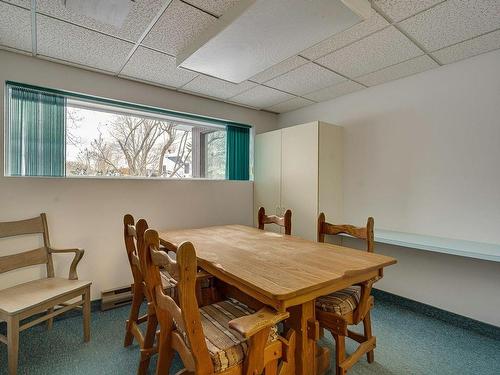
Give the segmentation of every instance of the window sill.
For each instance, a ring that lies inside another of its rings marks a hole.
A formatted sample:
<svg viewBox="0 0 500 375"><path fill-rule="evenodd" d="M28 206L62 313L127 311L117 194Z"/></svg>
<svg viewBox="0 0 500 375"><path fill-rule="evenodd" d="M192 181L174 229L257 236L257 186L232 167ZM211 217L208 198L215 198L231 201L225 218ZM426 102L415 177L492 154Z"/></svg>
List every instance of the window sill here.
<svg viewBox="0 0 500 375"><path fill-rule="evenodd" d="M188 181L224 182L253 183L253 180L234 180L220 179L198 178L156 178L136 176L115 176L117 177L109 176L65 176L61 177L41 176L15 176L3 175L4 178L15 179L48 179L52 180L56 179L73 180L101 180L114 181L112 180L122 181L126 180L133 181L155 181L159 182L172 181L183 181L190 182Z"/></svg>

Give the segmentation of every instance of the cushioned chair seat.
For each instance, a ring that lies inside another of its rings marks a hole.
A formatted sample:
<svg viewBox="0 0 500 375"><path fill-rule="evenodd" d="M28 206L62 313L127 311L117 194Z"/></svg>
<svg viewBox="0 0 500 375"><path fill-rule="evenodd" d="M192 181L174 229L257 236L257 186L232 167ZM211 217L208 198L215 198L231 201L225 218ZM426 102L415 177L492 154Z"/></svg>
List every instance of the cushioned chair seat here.
<svg viewBox="0 0 500 375"><path fill-rule="evenodd" d="M343 315L347 314L351 312L356 308L359 303L360 299L360 287L350 287L340 291L332 293L328 295L320 297L316 300L316 308L317 308L326 312L330 312L335 313L339 315Z"/></svg>
<svg viewBox="0 0 500 375"><path fill-rule="evenodd" d="M243 362L248 348L245 338L236 331L228 327L228 322L234 319L243 316L252 314L256 312L238 301L231 299L202 307L200 310L201 320L204 331L206 343L212 360L215 372L221 372L233 366L235 366ZM273 341L278 338L276 326L271 329L269 341Z"/></svg>

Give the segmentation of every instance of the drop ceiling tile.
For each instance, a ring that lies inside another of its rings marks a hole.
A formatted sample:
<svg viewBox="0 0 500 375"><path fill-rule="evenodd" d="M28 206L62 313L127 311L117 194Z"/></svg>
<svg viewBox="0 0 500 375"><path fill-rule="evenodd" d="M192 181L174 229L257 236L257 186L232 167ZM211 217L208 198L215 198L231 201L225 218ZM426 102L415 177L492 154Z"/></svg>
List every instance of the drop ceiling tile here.
<svg viewBox="0 0 500 375"><path fill-rule="evenodd" d="M191 41L196 37L211 24L217 20L217 18L178 0L173 0L166 10L144 40L143 44L175 56Z"/></svg>
<svg viewBox="0 0 500 375"><path fill-rule="evenodd" d="M125 76L177 88L185 84L197 76L197 74L180 68L177 68L175 58L165 54L142 47L139 47L134 53L120 74L120 76Z"/></svg>
<svg viewBox="0 0 500 375"><path fill-rule="evenodd" d="M231 98L230 101L232 102L239 103L257 108L263 108L268 107L273 105L293 98L295 96L274 89L259 85L251 89Z"/></svg>
<svg viewBox="0 0 500 375"><path fill-rule="evenodd" d="M298 56L294 56L287 59L282 62L275 65L249 79L259 83L263 83L269 80L296 68L300 67L308 62L308 60L302 57Z"/></svg>
<svg viewBox="0 0 500 375"><path fill-rule="evenodd" d="M345 75L352 78L366 74L417 56L424 53L406 37L394 27L389 27L321 58L316 61L320 64Z"/></svg>
<svg viewBox="0 0 500 375"><path fill-rule="evenodd" d="M312 101L304 98L298 97L291 99L281 103L273 105L273 106L266 108L267 110L279 113L282 113L290 111L310 105L315 103Z"/></svg>
<svg viewBox="0 0 500 375"><path fill-rule="evenodd" d="M427 55L424 55L380 70L361 77L357 78L358 81L368 86L374 86L386 82L394 80L415 74L438 67L439 65Z"/></svg>
<svg viewBox="0 0 500 375"><path fill-rule="evenodd" d="M241 0L185 0L185 2L204 10L210 13L219 17L223 15L227 10L239 2Z"/></svg>
<svg viewBox="0 0 500 375"><path fill-rule="evenodd" d="M58 20L41 15L37 15L37 49L39 54L45 56L112 72L118 71L121 67L132 48L133 44Z"/></svg>
<svg viewBox="0 0 500 375"><path fill-rule="evenodd" d="M482 34L491 31L500 27L500 0L449 0L402 22L399 25L426 49L431 52Z"/></svg>
<svg viewBox="0 0 500 375"><path fill-rule="evenodd" d="M364 21L357 24L344 31L337 34L311 47L299 54L309 59L313 60L339 49L389 25L389 24L384 18L374 11L372 9L372 16Z"/></svg>
<svg viewBox="0 0 500 375"><path fill-rule="evenodd" d="M100 21L84 15L81 15L69 10L63 5L63 1L59 0L36 0L37 12L38 12L67 21L117 37L136 42L145 30L153 20L164 4L164 0L134 1L129 14L121 28Z"/></svg>
<svg viewBox="0 0 500 375"><path fill-rule="evenodd" d="M181 88L184 90L218 98L225 99L232 97L257 85L257 84L251 82L245 81L239 84L236 84L215 78L202 75L200 75L186 85Z"/></svg>
<svg viewBox="0 0 500 375"><path fill-rule="evenodd" d="M0 45L1 45L25 51L31 52L32 45L31 40L31 12L28 10L20 8L19 7L0 2Z"/></svg>
<svg viewBox="0 0 500 375"><path fill-rule="evenodd" d="M31 0L2 0L2 1L16 5L23 7L27 9L31 9Z"/></svg>
<svg viewBox="0 0 500 375"><path fill-rule="evenodd" d="M345 80L345 78L337 74L314 63L309 63L266 82L266 85L280 90L299 95L326 87Z"/></svg>
<svg viewBox="0 0 500 375"><path fill-rule="evenodd" d="M473 56L500 48L500 30L498 30L451 46L432 53L432 55L442 63L447 64Z"/></svg>
<svg viewBox="0 0 500 375"><path fill-rule="evenodd" d="M305 95L303 96L307 98L313 100L317 102L321 102L333 99L340 96L346 95L353 92L358 91L364 88L364 86L349 80L338 84L333 86L331 86Z"/></svg>
<svg viewBox="0 0 500 375"><path fill-rule="evenodd" d="M404 19L414 15L431 7L443 1L444 0L374 0L374 5L381 9L393 22L398 22Z"/></svg>

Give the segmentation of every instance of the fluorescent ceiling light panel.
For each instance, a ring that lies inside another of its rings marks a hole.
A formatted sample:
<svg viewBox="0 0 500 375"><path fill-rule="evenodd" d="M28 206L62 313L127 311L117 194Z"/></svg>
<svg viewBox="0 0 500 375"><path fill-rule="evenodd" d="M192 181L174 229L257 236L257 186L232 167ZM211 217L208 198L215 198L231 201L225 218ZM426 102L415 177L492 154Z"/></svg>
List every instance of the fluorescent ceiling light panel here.
<svg viewBox="0 0 500 375"><path fill-rule="evenodd" d="M296 54L313 45L362 21L369 13L371 7L368 0L241 0L177 56L177 65L195 71L236 83L239 83Z"/></svg>
<svg viewBox="0 0 500 375"><path fill-rule="evenodd" d="M104 23L112 25L118 28L122 27L130 11L133 4L133 0L62 0L63 4L66 8L74 13L87 16Z"/></svg>

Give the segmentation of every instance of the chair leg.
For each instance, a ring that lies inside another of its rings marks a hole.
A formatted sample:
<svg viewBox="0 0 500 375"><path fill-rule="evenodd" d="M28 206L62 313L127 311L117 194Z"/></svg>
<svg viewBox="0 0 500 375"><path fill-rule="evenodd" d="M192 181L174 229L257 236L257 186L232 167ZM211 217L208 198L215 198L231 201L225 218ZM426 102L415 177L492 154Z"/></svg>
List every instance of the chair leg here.
<svg viewBox="0 0 500 375"><path fill-rule="evenodd" d="M138 375L146 375L149 367L151 355L152 355L156 333L157 323L157 319L155 314L149 315L148 316L146 331L144 338L143 348L141 348L141 355L140 362L138 370Z"/></svg>
<svg viewBox="0 0 500 375"><path fill-rule="evenodd" d="M172 361L173 355L173 351L171 347L171 329L167 330L161 329L158 341L158 355L157 362L156 375L164 375L169 373L170 368Z"/></svg>
<svg viewBox="0 0 500 375"><path fill-rule="evenodd" d="M7 319L7 335L8 357L8 375L16 375L17 373L18 360L19 340L19 320L18 316L9 316Z"/></svg>
<svg viewBox="0 0 500 375"><path fill-rule="evenodd" d="M50 330L52 329L53 325L53 318L51 318L47 320L47 329ZM53 312L54 312L54 308L50 308L47 310L47 314L49 314Z"/></svg>
<svg viewBox="0 0 500 375"><path fill-rule="evenodd" d="M90 318L91 310L90 291L90 287L87 287L82 297L83 299L83 310L82 308L83 316L83 328L84 342L86 342L90 341Z"/></svg>
<svg viewBox="0 0 500 375"><path fill-rule="evenodd" d="M144 297L142 287L139 285L133 284L133 296L129 318L126 322L126 331L124 343L124 348L131 345L134 337L131 330L132 323L137 321L139 317L140 307L143 301Z"/></svg>
<svg viewBox="0 0 500 375"><path fill-rule="evenodd" d="M372 333L371 320L370 311L368 311L368 312L363 320L364 331L364 335L366 340L370 339L372 337ZM367 353L367 359L368 363L373 363L374 361L374 351L372 350L368 352Z"/></svg>
<svg viewBox="0 0 500 375"><path fill-rule="evenodd" d="M336 375L344 375L346 374L346 370L344 370L341 366L341 364L345 359L346 354L345 349L345 336L336 334L332 332L332 334L335 340L336 344Z"/></svg>

